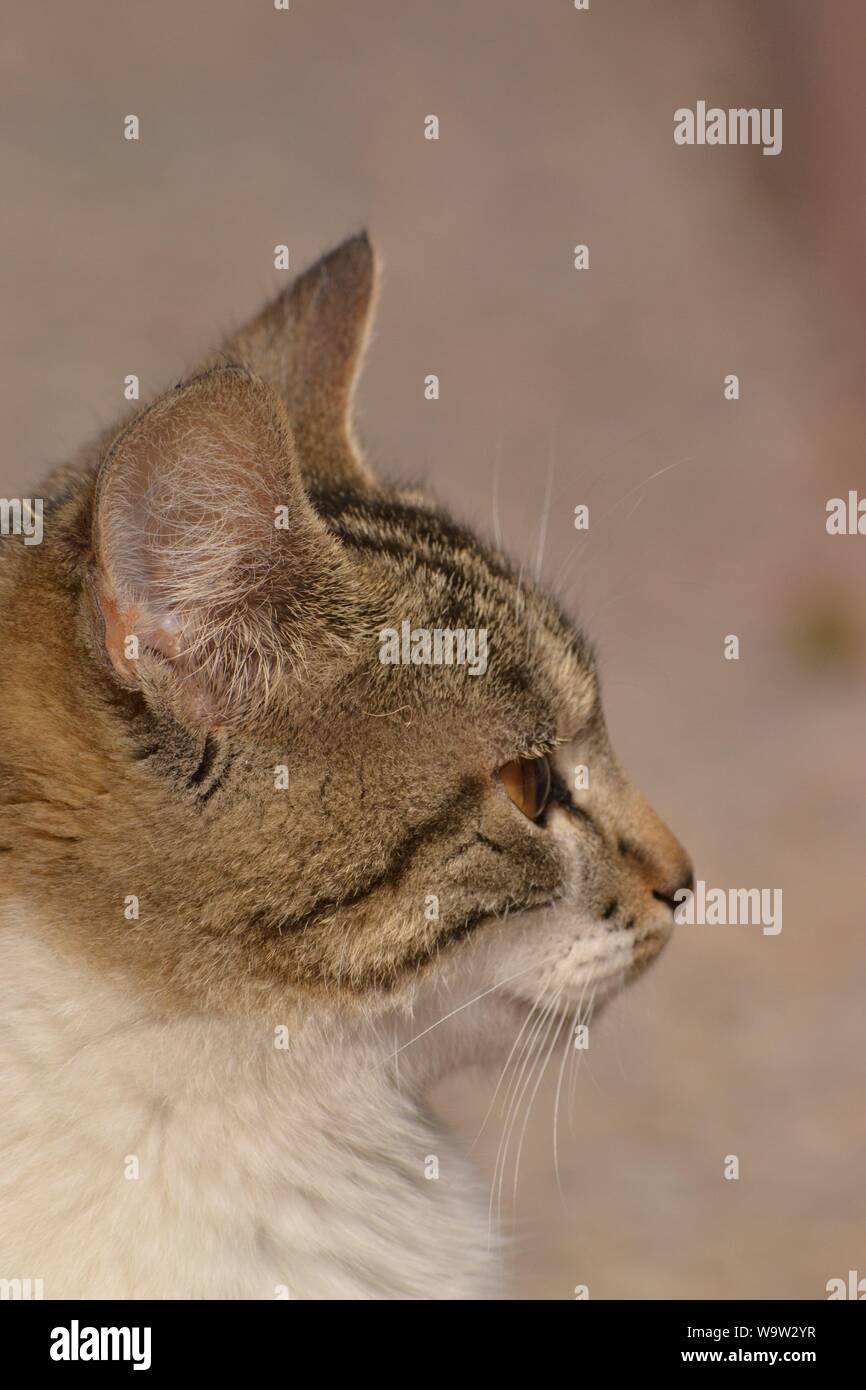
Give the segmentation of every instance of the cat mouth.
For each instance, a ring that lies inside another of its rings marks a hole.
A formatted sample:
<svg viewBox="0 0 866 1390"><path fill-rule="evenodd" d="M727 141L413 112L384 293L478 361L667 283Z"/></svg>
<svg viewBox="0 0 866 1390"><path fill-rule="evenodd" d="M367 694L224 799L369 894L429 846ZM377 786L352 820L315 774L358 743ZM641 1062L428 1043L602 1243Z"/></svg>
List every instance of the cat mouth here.
<svg viewBox="0 0 866 1390"><path fill-rule="evenodd" d="M500 906L478 910L468 916L466 930L471 931L477 926L495 923L503 925L510 920L524 917L534 912L555 909L562 901L561 896L547 892L543 896L533 895L523 899L507 899Z"/></svg>
<svg viewBox="0 0 866 1390"><path fill-rule="evenodd" d="M576 1009L590 1015L596 1013L644 973L659 956L670 937L670 931L653 923L636 927L617 927L563 943L553 959L540 960L512 981L505 981L504 996L522 1012L547 1003L553 1016L571 1015Z"/></svg>
<svg viewBox="0 0 866 1390"><path fill-rule="evenodd" d="M633 956L628 975L628 981L636 979L645 972L661 953L670 938L671 930L655 927L650 927L634 938Z"/></svg>
<svg viewBox="0 0 866 1390"><path fill-rule="evenodd" d="M413 968L432 961L446 947L471 940L479 928L487 926L503 927L508 921L521 919L533 913L555 907L560 899L547 893L541 898L528 898L524 900L509 898L497 906L474 910L463 917L461 921L439 934L431 945L416 953L410 963Z"/></svg>

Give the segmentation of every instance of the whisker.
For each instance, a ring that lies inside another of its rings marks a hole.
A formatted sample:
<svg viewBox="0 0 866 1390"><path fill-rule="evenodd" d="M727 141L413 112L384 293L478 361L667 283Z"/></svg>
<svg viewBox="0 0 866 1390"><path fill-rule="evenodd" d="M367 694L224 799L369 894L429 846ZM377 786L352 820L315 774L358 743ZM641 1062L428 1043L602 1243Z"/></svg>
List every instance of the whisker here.
<svg viewBox="0 0 866 1390"><path fill-rule="evenodd" d="M572 1022L564 1048L557 1079L554 1102L553 1129L553 1145L554 1171L557 1188L561 1203L565 1206L561 1180L558 1156L558 1123L560 1100L563 1082L571 1053L575 1050L572 1043L572 1038L579 1024L581 1001L577 1001Z"/></svg>
<svg viewBox="0 0 866 1390"><path fill-rule="evenodd" d="M520 1026L500 1074L485 1115L480 1127L470 1147L470 1151L475 1147L492 1114L496 1100L506 1076L513 1057L518 1048L524 1033L532 1020L539 1003L535 1002Z"/></svg>
<svg viewBox="0 0 866 1390"><path fill-rule="evenodd" d="M573 1125L577 1078L579 1073L581 1057L578 1055L573 1058L573 1064L570 1071L568 1104L569 1108L569 1130L574 1138L574 1129ZM587 988L590 987L595 977L595 972L591 971L587 978L582 991L579 1004L580 1011L580 1022L586 1022L587 1024L591 1021L596 991L593 989L586 1015L583 1014L583 1001Z"/></svg>
<svg viewBox="0 0 866 1390"><path fill-rule="evenodd" d="M516 1200L518 1187L521 1155L529 1121L534 1102L547 1070L552 1055L568 1015L564 1013L559 1013L557 1025L538 1073L538 1077L528 1102L519 1141L515 1162L513 1190L513 1200ZM562 992L562 988L557 998L557 1004Z"/></svg>
<svg viewBox="0 0 866 1390"><path fill-rule="evenodd" d="M521 1105L534 1076L536 1065L546 1045L550 1030L555 1019L555 1012L563 987L547 1004L541 1017L540 1025L533 1038L533 1049L538 1038L543 1031L539 1047L531 1057L528 1073L525 1080L515 1094L510 1110L502 1161L499 1171L497 1202L497 1221L501 1223L504 1181L508 1152L512 1135L516 1129Z"/></svg>
<svg viewBox="0 0 866 1390"><path fill-rule="evenodd" d="M512 1096L511 1102L506 1099L506 1112L492 1177L488 1221L491 1239L494 1222L494 1204L496 1201L496 1220L498 1225L501 1221L501 1202L502 1180L506 1159L516 1096ZM523 1048L523 1058L517 1083L518 1088L531 1057L534 1045L543 1027L550 1004L543 1007ZM533 1005L533 1011L539 1006Z"/></svg>
<svg viewBox="0 0 866 1390"><path fill-rule="evenodd" d="M563 582L571 566L576 562L586 562L592 555L592 541L602 523L626 501L642 488L647 487L654 481L673 469L694 461L695 454L680 459L659 469L627 490L596 520L592 524L592 529L585 545L573 548L562 563L550 586L553 591L558 593ZM569 592L576 579L565 593Z"/></svg>
<svg viewBox="0 0 866 1390"><path fill-rule="evenodd" d="M555 426L551 426L551 437L548 466L543 505L539 531L539 537L535 567L535 582L539 581L541 573L552 497L552 488L555 465Z"/></svg>
<svg viewBox="0 0 866 1390"><path fill-rule="evenodd" d="M504 1101L506 1128L512 1113L514 1098L520 1086L527 1067L530 1063L532 1056L532 1050L543 1027L547 1014L547 1005L536 1003L533 1007L533 1014L537 1008L541 1010L533 1025L531 1036L527 1037L519 1073L516 1066L507 1086Z"/></svg>
<svg viewBox="0 0 866 1390"><path fill-rule="evenodd" d="M481 991L476 995L451 1010L398 1048L396 1052L383 1059L384 1063L390 1062L401 1052L474 1003L524 975L557 958L557 953L553 953L548 957L533 963L510 976Z"/></svg>

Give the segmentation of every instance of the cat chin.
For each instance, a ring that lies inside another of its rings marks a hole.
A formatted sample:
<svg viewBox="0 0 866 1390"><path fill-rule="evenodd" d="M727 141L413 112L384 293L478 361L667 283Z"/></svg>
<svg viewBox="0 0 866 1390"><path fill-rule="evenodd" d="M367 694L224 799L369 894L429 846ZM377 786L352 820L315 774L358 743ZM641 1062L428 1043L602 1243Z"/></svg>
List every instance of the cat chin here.
<svg viewBox="0 0 866 1390"><path fill-rule="evenodd" d="M572 1013L594 1011L647 969L661 952L671 934L669 915L651 918L635 928L610 928L607 922L592 919L564 904L545 912L532 914L532 920L525 923L516 920L509 931L510 940L501 940L490 964L503 992L519 1001L524 1007L543 1006Z"/></svg>
<svg viewBox="0 0 866 1390"><path fill-rule="evenodd" d="M610 929L606 923L572 917L557 910L542 915L536 910L477 937L441 961L434 972L416 983L397 1006L397 1032L417 1063L417 1047L426 1054L422 1069L435 1076L468 1064L484 1065L501 1061L502 1046L509 1048L531 1014L537 1019L571 1020L572 1026L590 1021L657 957L671 932L653 921L638 930Z"/></svg>
<svg viewBox="0 0 866 1390"><path fill-rule="evenodd" d="M411 1027L397 1033L402 1078L409 1087L416 1085L425 1090L455 1072L471 1068L500 1068L504 1059L521 1039L544 1035L558 1055L563 1046L568 1046L577 1025L593 1023L629 980L629 965L621 964L600 970L592 977L559 992L541 991L534 995L529 988L514 989L509 986L461 991L444 999L439 986L432 996L420 991L411 1012Z"/></svg>
<svg viewBox="0 0 866 1390"><path fill-rule="evenodd" d="M563 1015L573 1016L576 1022L588 1022L590 1017L595 1018L604 1007L624 989L631 977L631 964L613 961L555 988L548 987L541 989L534 996L526 989L515 990L511 997L523 1012L546 1009L556 1016Z"/></svg>

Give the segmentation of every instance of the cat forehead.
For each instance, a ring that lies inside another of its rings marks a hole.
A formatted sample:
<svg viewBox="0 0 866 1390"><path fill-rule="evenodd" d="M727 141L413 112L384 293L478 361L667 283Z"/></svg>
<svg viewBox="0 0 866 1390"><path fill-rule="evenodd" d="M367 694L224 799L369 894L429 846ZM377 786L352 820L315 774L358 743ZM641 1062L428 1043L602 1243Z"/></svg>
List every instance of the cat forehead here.
<svg viewBox="0 0 866 1390"><path fill-rule="evenodd" d="M314 488L312 498L316 510L364 571L367 592L376 596L376 634L383 663L409 666L442 665L439 675L457 692L475 697L473 704L495 703L506 720L522 730L543 728L550 739L568 737L593 717L600 703L595 659L591 644L548 595L465 527L415 493L379 490L374 494Z"/></svg>

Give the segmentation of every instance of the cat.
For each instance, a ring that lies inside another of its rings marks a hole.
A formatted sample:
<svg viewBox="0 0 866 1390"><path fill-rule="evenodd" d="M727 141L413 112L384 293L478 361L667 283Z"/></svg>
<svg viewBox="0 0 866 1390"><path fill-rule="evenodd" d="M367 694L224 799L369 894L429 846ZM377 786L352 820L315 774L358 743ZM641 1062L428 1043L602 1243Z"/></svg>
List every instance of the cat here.
<svg viewBox="0 0 866 1390"><path fill-rule="evenodd" d="M532 1010L565 1036L590 998L597 1007L654 960L671 933L675 892L692 881L687 855L618 768L605 731L594 651L553 600L416 491L377 483L352 430L352 402L379 278L371 242L360 234L315 264L182 383L111 431L47 482L42 545L3 538L0 568L0 863L0 1278L41 1278L46 1298L489 1299L508 1296L500 1248L488 1235L488 1193L460 1146L429 1114L424 1097L436 1078L469 1062L500 1062ZM403 626L488 634L483 674L450 660L383 663L380 634ZM589 790L573 790L576 764L589 768Z"/></svg>

